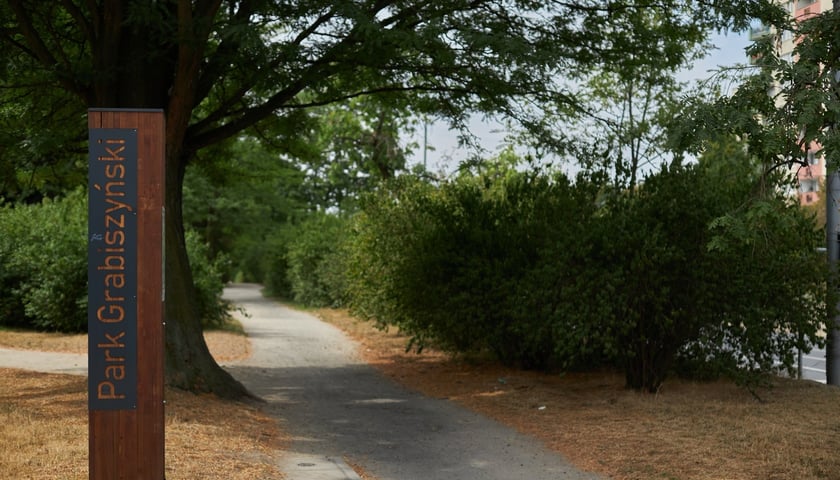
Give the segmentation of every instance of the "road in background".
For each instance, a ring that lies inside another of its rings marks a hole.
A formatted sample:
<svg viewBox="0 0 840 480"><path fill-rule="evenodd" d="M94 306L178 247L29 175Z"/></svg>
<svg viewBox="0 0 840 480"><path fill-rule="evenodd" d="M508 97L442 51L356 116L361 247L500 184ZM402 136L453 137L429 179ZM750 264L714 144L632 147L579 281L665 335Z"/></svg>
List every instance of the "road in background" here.
<svg viewBox="0 0 840 480"><path fill-rule="evenodd" d="M810 380L825 384L826 382L826 351L823 349L815 349L802 355L801 365L802 379Z"/></svg>

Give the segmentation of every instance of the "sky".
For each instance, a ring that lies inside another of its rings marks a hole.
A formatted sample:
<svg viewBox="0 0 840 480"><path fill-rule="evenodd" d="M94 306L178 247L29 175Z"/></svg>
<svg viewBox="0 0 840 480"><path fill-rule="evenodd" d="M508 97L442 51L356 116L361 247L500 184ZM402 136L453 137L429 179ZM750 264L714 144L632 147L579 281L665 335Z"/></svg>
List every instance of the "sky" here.
<svg viewBox="0 0 840 480"><path fill-rule="evenodd" d="M427 125L425 140L428 147L425 160L428 170L435 172L441 171L450 174L456 170L459 163L474 154L472 150L458 145L458 131L450 131L446 122L437 122ZM727 66L746 63L745 48L750 44L747 32L737 34L733 33L713 35L711 39L716 48L703 59L696 62L693 68L682 73L679 78L684 81L702 80L711 76L710 72L721 66ZM492 155L503 149L505 133L500 122L484 121L476 116L470 124L470 131L480 138L481 147ZM423 164L424 127L419 125L414 135L407 139L408 142L415 142L418 146L409 161L410 165Z"/></svg>

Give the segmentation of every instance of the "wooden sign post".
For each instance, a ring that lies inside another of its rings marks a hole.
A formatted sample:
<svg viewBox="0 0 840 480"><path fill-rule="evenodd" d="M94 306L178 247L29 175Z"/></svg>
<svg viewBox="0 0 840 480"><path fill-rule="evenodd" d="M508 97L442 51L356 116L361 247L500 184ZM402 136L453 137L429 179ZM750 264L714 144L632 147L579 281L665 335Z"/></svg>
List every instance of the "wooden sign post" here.
<svg viewBox="0 0 840 480"><path fill-rule="evenodd" d="M114 110L90 109L89 113L89 216L88 267L89 479L94 480L164 480L164 356L163 352L164 292L163 244L165 127L163 110Z"/></svg>

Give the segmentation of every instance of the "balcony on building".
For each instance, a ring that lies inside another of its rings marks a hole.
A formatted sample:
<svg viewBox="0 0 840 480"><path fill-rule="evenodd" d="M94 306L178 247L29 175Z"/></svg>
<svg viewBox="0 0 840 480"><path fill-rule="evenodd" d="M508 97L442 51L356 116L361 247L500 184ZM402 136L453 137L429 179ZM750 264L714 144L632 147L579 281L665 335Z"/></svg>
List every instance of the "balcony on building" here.
<svg viewBox="0 0 840 480"><path fill-rule="evenodd" d="M749 41L755 41L765 37L771 35L772 32L770 27L762 24L750 27L749 36Z"/></svg>

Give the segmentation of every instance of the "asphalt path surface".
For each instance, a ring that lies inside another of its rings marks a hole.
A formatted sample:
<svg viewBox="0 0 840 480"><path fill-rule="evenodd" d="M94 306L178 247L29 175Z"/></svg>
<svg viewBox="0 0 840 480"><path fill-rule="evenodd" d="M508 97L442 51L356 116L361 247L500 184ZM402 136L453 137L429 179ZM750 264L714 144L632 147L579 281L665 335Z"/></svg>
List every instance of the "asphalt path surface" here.
<svg viewBox="0 0 840 480"><path fill-rule="evenodd" d="M60 373L87 376L88 359L86 354L77 354L45 352L15 349L0 348L0 368L13 368L48 373Z"/></svg>
<svg viewBox="0 0 840 480"><path fill-rule="evenodd" d="M801 371L803 379L810 380L825 384L826 382L826 353L825 349L815 349L806 353L801 356Z"/></svg>
<svg viewBox="0 0 840 480"><path fill-rule="evenodd" d="M362 362L356 353L356 344L337 329L308 314L293 310L262 297L259 286L242 284L226 288L225 297L245 309L247 316L239 316L252 342L253 354L248 360L225 367L248 388L267 402L268 412L280 420L283 429L294 437L284 467L290 479L358 478L347 466L347 462L357 463L379 480L564 480L597 479L596 475L578 471L559 455L547 450L538 442L498 423L444 400L429 398L404 389Z"/></svg>

